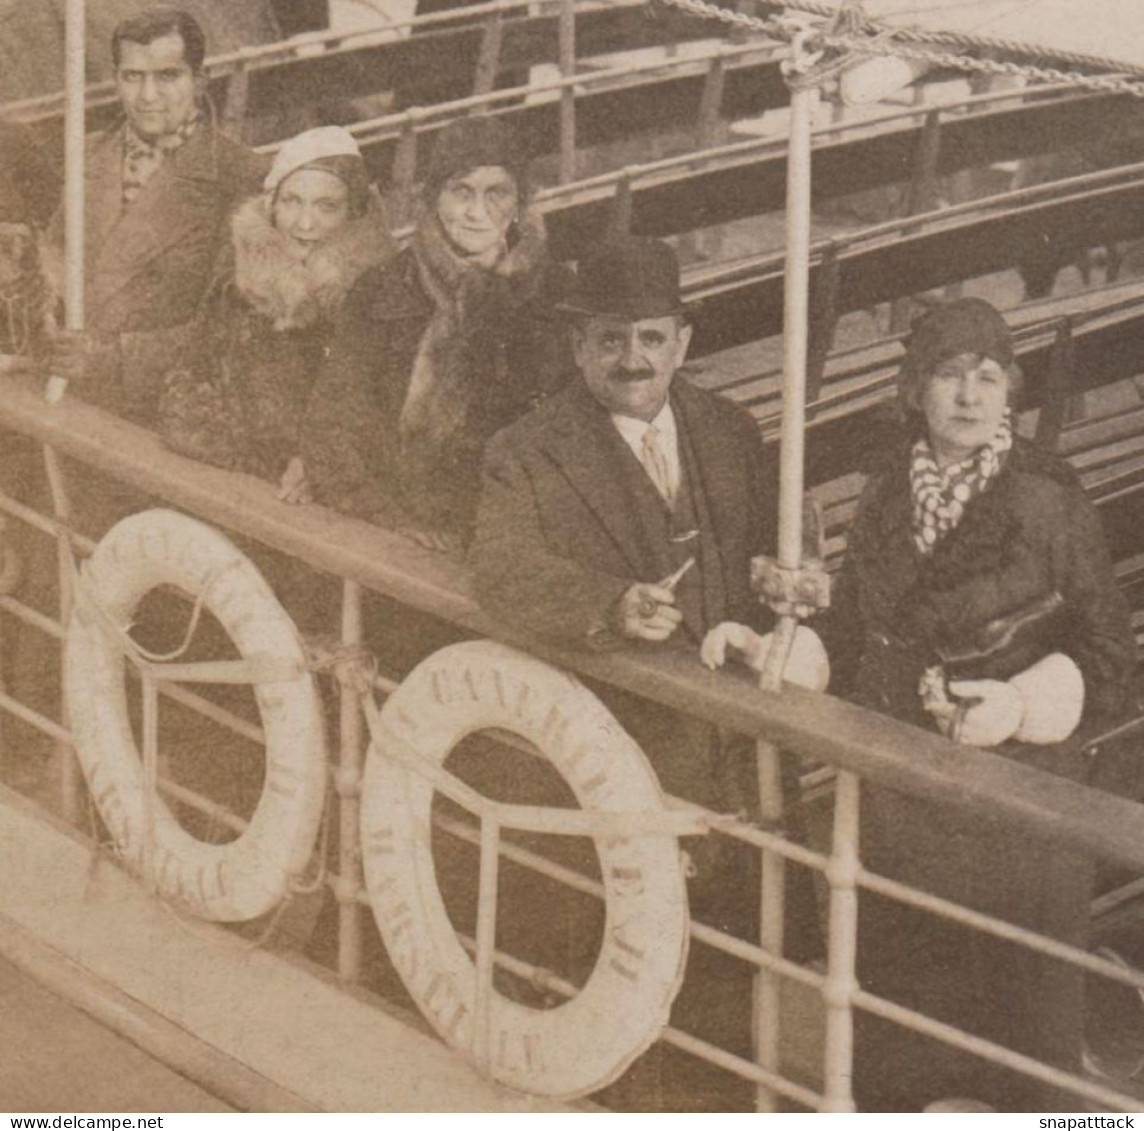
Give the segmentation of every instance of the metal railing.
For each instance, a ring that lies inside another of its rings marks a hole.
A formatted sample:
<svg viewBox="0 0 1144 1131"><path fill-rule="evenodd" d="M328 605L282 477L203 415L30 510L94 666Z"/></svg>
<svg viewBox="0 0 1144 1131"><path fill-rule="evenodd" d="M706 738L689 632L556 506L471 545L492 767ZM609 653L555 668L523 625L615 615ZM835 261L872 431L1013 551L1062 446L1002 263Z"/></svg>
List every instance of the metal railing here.
<svg viewBox="0 0 1144 1131"><path fill-rule="evenodd" d="M854 1110L851 1086L854 1012L860 1009L1115 1110L1138 1111L1139 1098L1006 1049L862 990L857 977L857 914L862 891L873 892L1144 991L1144 974L870 872L862 864L859 837L860 782L874 783L961 812L983 813L1030 834L1050 835L1062 851L1081 850L1144 873L1141 807L982 751L960 746L841 701L793 689L766 695L744 678L707 672L682 652L601 654L563 651L530 640L483 615L470 597L463 563L426 552L390 533L315 507L290 507L274 499L271 485L194 463L165 451L156 436L76 401L47 408L32 381L7 377L0 400L0 426L50 446L63 457L341 579L340 644L351 650L365 643L362 598L369 590L473 634L500 639L554 665L837 768L831 843L824 852L793 843L777 832L698 808L685 798L669 798L669 817L680 830L712 829L773 861L789 861L820 873L830 896L826 973L790 961L781 954L692 920L691 938L750 966L762 983L790 982L821 999L826 1028L819 1061L821 1087L790 1075L784 1062L761 1049L754 1061L669 1025L661 1040L758 1087L760 1107L773 1108L779 1097L828 1112ZM337 763L331 772L340 834L336 865L325 878L338 901L338 969L344 980L357 982L362 973L364 910L370 903L363 884L360 840L361 776L366 736L358 693L347 680L342 685ZM490 828L539 819L468 794L456 795L480 823L439 818L443 831L484 849L482 876L489 882L497 854L587 895L601 895L598 881L490 832ZM526 979L557 996L575 995L577 988L561 976L496 947L489 924L493 908L484 906L474 938L463 940L474 957L486 998L496 968ZM159 680L159 691L256 743L262 736L258 726L200 695ZM168 781L159 786L168 796L236 833L244 827L242 817L191 789ZM62 534L57 516L0 495L0 511L52 538ZM1 692L0 708L64 745L68 728ZM54 618L4 596L0 611L58 640L65 630ZM557 810L554 819L579 832L592 823L574 811ZM379 696L393 692L398 683L380 678L372 686ZM63 530L76 552L87 552L92 543Z"/></svg>

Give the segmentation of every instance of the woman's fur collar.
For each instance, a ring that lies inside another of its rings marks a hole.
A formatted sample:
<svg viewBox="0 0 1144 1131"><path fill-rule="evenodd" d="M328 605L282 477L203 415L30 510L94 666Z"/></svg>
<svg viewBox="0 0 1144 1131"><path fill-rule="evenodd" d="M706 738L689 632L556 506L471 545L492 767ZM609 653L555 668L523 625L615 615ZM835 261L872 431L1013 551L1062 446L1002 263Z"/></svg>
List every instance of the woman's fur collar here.
<svg viewBox="0 0 1144 1131"><path fill-rule="evenodd" d="M303 263L289 255L283 235L273 225L266 195L251 197L237 208L231 221L235 285L240 295L254 308L272 320L275 331L306 327L333 317L352 285L367 268L384 262L394 251L377 194L372 191L365 215L349 221L313 251Z"/></svg>
<svg viewBox="0 0 1144 1131"><path fill-rule="evenodd" d="M985 586L1000 590L1007 577L1024 584L1024 571L1010 572L1028 551L1023 541L1018 494L1022 474L1046 478L1067 487L1078 487L1075 473L1065 460L1016 435L1004 466L989 488L967 505L961 523L938 543L931 555L917 562L917 576L898 602L896 617L902 635L920 640L941 640L948 636L966 615L969 594L980 593ZM883 546L895 544L912 525L912 499L909 486L909 443L889 454L872 499L869 541L864 552L877 556ZM996 607L1005 608L1009 604L1001 591L996 594Z"/></svg>

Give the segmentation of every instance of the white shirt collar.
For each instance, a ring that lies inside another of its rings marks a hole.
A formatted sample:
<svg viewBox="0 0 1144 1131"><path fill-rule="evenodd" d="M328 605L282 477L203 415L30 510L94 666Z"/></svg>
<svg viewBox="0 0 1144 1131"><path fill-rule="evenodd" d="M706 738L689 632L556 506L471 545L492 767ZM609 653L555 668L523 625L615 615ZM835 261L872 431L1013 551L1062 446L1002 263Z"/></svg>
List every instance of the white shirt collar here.
<svg viewBox="0 0 1144 1131"><path fill-rule="evenodd" d="M669 453L677 449L677 429L674 415L669 399L653 420L649 422L634 417L612 414L611 419L620 434L640 459L644 434L652 425L658 429Z"/></svg>

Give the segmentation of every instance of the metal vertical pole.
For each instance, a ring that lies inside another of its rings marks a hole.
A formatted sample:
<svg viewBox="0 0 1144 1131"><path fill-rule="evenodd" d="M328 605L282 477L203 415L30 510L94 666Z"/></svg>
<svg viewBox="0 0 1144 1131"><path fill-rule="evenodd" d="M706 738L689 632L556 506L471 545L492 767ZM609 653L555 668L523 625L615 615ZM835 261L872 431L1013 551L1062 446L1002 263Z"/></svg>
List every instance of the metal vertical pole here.
<svg viewBox="0 0 1144 1131"><path fill-rule="evenodd" d="M832 852L827 874L830 896L827 976L822 989L826 1012L824 1054L824 1082L825 1112L853 1112L855 1108L852 1091L853 1031L852 997L858 988L856 969L857 946L860 794L859 779L852 772L840 771L836 781Z"/></svg>
<svg viewBox="0 0 1144 1131"><path fill-rule="evenodd" d="M70 331L82 331L84 323L85 118L86 84L86 11L85 0L68 0L65 17L65 168L64 201L65 237L65 325ZM44 456L59 532L57 541L61 622L66 626L70 617L72 598L71 588L73 567L69 530L71 517L58 459L53 449L45 444ZM80 806L80 775L74 752L61 744L56 752L59 769L61 808L64 818L73 823L77 822ZM58 375L50 375L45 390L45 399L52 404L60 402L66 390L66 380ZM68 727L66 703L61 700L61 724Z"/></svg>
<svg viewBox="0 0 1144 1131"><path fill-rule="evenodd" d="M812 87L792 83L791 115L787 181L787 222L784 311L784 371L781 437L778 560L781 568L795 570L802 564L802 514L810 243L810 164L811 122L816 92ZM761 970L757 976L754 1003L756 1057L760 1066L775 1072L779 1068L781 978L771 971ZM779 854L762 852L760 946L771 953L781 953L784 927L784 860ZM761 815L772 828L781 825L783 813L780 750L772 743L761 741L756 746ZM782 615L776 625L774 641L759 681L763 691L781 691L785 666L799 621L794 615ZM759 1111L774 1111L776 1098L772 1090L760 1086L755 1103Z"/></svg>
<svg viewBox="0 0 1144 1131"><path fill-rule="evenodd" d="M561 88L560 119L560 153L559 180L561 184L574 181L576 174L575 146L576 142L575 91L572 85ZM575 0L561 0L558 27L559 67L562 79L571 79L575 74Z"/></svg>
<svg viewBox="0 0 1144 1131"><path fill-rule="evenodd" d="M338 969L341 979L353 982L360 979L362 958L362 909L356 897L363 883L360 840L360 800L363 740L363 723L358 689L351 678L343 677L339 683L340 705L340 762L336 783L339 805L339 880L335 893L339 904ZM343 583L341 641L346 650L360 647L362 640L362 592L359 584L348 580Z"/></svg>
<svg viewBox="0 0 1144 1131"><path fill-rule="evenodd" d="M480 864L476 934L475 974L476 980L473 1025L473 1059L478 1068L484 1071L488 1069L491 1055L491 1025L498 888L500 825L488 816L481 817Z"/></svg>
<svg viewBox="0 0 1144 1131"><path fill-rule="evenodd" d="M84 325L85 167L85 107L86 83L85 34L86 0L67 0L65 31L65 105L64 128L65 154L64 209L65 229L65 325L69 330L80 331ZM48 379L46 399L55 404L66 390L66 381L56 375Z"/></svg>
<svg viewBox="0 0 1144 1131"><path fill-rule="evenodd" d="M149 893L156 894L158 890L158 879L156 867L156 808L158 800L158 685L150 675L141 675L143 738L143 775L144 779L142 849L142 871L146 888Z"/></svg>

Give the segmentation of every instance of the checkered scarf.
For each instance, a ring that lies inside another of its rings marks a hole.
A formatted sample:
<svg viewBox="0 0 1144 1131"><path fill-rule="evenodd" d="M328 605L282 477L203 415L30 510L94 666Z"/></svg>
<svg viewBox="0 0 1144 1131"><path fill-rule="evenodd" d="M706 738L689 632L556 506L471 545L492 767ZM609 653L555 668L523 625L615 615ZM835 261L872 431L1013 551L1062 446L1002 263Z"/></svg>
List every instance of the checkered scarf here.
<svg viewBox="0 0 1144 1131"><path fill-rule="evenodd" d="M122 183L122 197L124 206L128 206L136 200L143 188L166 159L175 153L196 132L202 118L196 113L173 132L159 138L153 143L140 136L129 123L126 128Z"/></svg>
<svg viewBox="0 0 1144 1131"><path fill-rule="evenodd" d="M914 544L922 555L929 555L943 536L958 525L969 502L981 494L1001 470L1013 442L1011 418L1008 409L994 437L967 459L943 468L938 467L927 439L919 439L912 448L910 466L910 484L913 503Z"/></svg>

